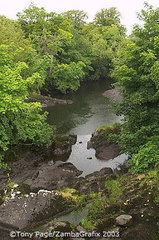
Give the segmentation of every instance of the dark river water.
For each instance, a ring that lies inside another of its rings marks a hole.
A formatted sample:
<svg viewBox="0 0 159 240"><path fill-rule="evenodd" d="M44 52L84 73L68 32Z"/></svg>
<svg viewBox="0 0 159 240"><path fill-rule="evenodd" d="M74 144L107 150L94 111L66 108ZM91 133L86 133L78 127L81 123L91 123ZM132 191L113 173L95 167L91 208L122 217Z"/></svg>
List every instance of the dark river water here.
<svg viewBox="0 0 159 240"><path fill-rule="evenodd" d="M73 104L67 105L57 105L46 109L49 112L48 121L51 124L55 124L57 127L59 133L64 134L73 133L79 135L87 135L92 133L98 126L111 124L115 122L119 122L121 118L115 115L112 105L109 99L105 98L101 93L110 88L110 81L107 80L99 82L91 82L81 86L77 92L70 94L62 98L73 100ZM59 97L58 95L54 97Z"/></svg>
<svg viewBox="0 0 159 240"><path fill-rule="evenodd" d="M71 99L73 102L73 104L67 105L57 105L52 107L46 108L49 113L48 118L48 123L52 125L56 125L59 133L64 134L77 134L77 143L73 146L71 154L68 161L73 163L78 169L83 171L83 176L105 167L115 168L124 162L126 156L123 154L113 160L105 161L96 158L94 149L87 149L87 141L89 141L93 132L98 126L105 125L109 125L121 121L121 117L117 116L114 111L111 101L103 96L102 97L102 93L111 87L111 82L107 80L99 82L91 82L81 86L79 90L76 92L63 97L63 99ZM62 97L60 96L53 96L56 97Z"/></svg>

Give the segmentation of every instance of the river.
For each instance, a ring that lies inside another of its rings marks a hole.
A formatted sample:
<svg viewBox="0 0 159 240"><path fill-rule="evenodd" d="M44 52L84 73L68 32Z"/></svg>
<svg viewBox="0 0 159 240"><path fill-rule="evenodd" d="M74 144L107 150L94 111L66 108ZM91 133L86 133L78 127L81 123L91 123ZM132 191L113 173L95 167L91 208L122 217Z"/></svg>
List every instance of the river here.
<svg viewBox="0 0 159 240"><path fill-rule="evenodd" d="M103 167L110 167L114 169L118 166L123 163L126 158L127 157L123 154L116 158L112 160L106 161L95 158L95 149L87 149L87 143L90 139L91 135L98 126L105 125L109 125L121 121L121 117L117 116L114 111L111 101L103 96L102 97L102 93L107 90L111 88L111 83L108 79L104 81L90 82L82 85L78 91L74 93L69 94L65 96L59 96L57 95L53 97L59 97L65 99L71 99L73 102L73 104L67 105L57 105L52 107L46 108L49 113L48 118L48 123L52 125L56 125L59 133L62 134L77 134L77 143L73 146L71 155L67 161L73 163L78 169L83 171L83 176L84 176L97 170L99 170Z"/></svg>
<svg viewBox="0 0 159 240"><path fill-rule="evenodd" d="M92 133L98 126L105 125L109 125L115 122L119 122L121 118L115 114L111 103L109 99L106 98L100 94L109 89L111 84L110 80L103 81L90 82L86 84L83 84L77 92L64 96L56 95L53 97L63 97L63 99L71 99L74 103L70 105L58 105L51 107L47 108L48 113L49 111L48 121L50 124L54 124L57 126L58 132L62 134L66 134L73 133L79 135L87 135Z"/></svg>

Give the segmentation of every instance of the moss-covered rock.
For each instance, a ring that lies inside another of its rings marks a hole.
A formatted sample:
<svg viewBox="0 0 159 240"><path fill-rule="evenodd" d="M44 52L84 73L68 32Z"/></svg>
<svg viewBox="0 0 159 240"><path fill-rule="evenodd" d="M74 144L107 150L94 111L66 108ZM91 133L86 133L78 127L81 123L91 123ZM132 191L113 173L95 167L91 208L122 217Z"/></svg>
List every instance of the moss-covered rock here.
<svg viewBox="0 0 159 240"><path fill-rule="evenodd" d="M101 126L94 131L96 132L93 133L91 138L89 142L88 143L87 148L94 148L96 151L96 157L100 159L108 160L114 158L118 156L121 150L120 146L116 143L117 138L120 133L120 130L121 126L119 123L115 123L115 124L107 126Z"/></svg>
<svg viewBox="0 0 159 240"><path fill-rule="evenodd" d="M11 224L20 229L30 229L34 226L35 226L44 221L52 217L52 218L56 216L58 214L63 212L63 213L67 210L75 206L77 204L76 203L73 198L69 198L65 197L61 194L59 192L53 191L41 190L37 192L39 193L31 193L22 197L17 197L17 196L13 199L9 199L5 200L3 204L0 207L0 216L1 220L5 223Z"/></svg>
<svg viewBox="0 0 159 240"><path fill-rule="evenodd" d="M96 223L96 231L110 231L117 223L116 218L121 215L130 215L133 220L129 226L123 225L120 229L120 233L121 239L128 239L157 240L158 235L159 209L158 197L159 195L159 175L158 170L156 170L140 175L136 175L128 173L123 175L116 176L116 179L110 179L107 181L105 186L107 190L108 194L106 198L101 198L95 199L90 208L88 215L88 220L91 224Z"/></svg>
<svg viewBox="0 0 159 240"><path fill-rule="evenodd" d="M56 157L56 160L67 160L70 154L72 149L72 145L76 143L77 139L77 136L75 135L67 135L69 136L61 135L57 135L53 143L51 149L52 147L52 153L55 159Z"/></svg>
<svg viewBox="0 0 159 240"><path fill-rule="evenodd" d="M7 184L5 186L0 192L1 196L1 198L4 202L7 199L13 199L17 196L21 197L26 194L29 194L30 192L30 187L29 185L24 183L20 183L12 182L9 180Z"/></svg>

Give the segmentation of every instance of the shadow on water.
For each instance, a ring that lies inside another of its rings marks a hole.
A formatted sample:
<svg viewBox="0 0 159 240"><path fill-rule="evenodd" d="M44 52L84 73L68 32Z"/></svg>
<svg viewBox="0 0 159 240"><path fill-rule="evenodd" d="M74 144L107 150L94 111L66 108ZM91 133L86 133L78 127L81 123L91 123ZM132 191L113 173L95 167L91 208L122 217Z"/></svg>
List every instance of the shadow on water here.
<svg viewBox="0 0 159 240"><path fill-rule="evenodd" d="M73 93L63 96L53 96L67 99L71 99L74 103L70 105L58 105L45 109L49 112L48 119L49 124L56 125L58 130L58 133L63 134L77 134L78 140L76 144L72 148L72 152L68 160L70 162L83 172L82 177L93 172L99 170L104 167L110 167L114 169L123 164L127 157L127 156L123 154L112 160L106 161L100 160L95 157L95 149L87 149L87 143L90 139L91 135L98 126L105 125L109 125L121 121L121 117L117 116L114 112L111 101L103 96L102 93L107 90L111 88L111 83L108 79L104 81L96 82L90 82L81 86L77 92Z"/></svg>
<svg viewBox="0 0 159 240"><path fill-rule="evenodd" d="M101 93L110 88L110 81L106 80L105 81L93 82L82 85L78 91L64 96L59 96L62 98L67 99L71 99L74 103L70 105L58 105L45 109L49 112L48 119L48 123L52 125L56 125L59 133L62 134L75 133L73 134L82 135L91 134L98 126L103 125L108 125L120 121L120 117L116 116L113 110L112 104L107 98L103 97ZM55 95L54 97L59 97Z"/></svg>

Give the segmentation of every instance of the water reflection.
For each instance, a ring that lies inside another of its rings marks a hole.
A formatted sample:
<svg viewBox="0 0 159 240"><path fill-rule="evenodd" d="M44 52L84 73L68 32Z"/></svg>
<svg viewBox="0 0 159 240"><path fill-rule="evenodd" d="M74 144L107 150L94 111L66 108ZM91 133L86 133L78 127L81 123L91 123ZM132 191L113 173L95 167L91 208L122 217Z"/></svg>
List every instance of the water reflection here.
<svg viewBox="0 0 159 240"><path fill-rule="evenodd" d="M78 140L76 144L72 147L72 152L68 160L70 162L74 164L78 169L83 171L82 177L84 176L105 167L117 168L120 164L124 163L124 162L127 157L126 155L121 155L116 158L112 160L106 161L100 160L95 157L95 149L87 149L87 143L90 139L91 135L98 126L105 125L109 125L120 121L121 117L117 116L114 112L112 105L109 99L105 98L101 93L110 88L110 82L106 81L101 82L95 82L84 85L76 92L62 97L65 99L71 99L74 103L70 105L58 105L48 108L47 111L49 112L48 121L51 124L56 124L58 131L58 133L65 134L73 133L78 135ZM59 97L58 95L53 97Z"/></svg>
<svg viewBox="0 0 159 240"><path fill-rule="evenodd" d="M71 129L75 128L79 125L85 124L93 115L92 109L91 108L87 102L80 102L80 104L75 102L73 104L69 105L57 105L46 109L49 112L48 121L49 124L56 125L59 133L64 134L68 133Z"/></svg>
<svg viewBox="0 0 159 240"><path fill-rule="evenodd" d="M64 134L73 133L78 135L85 134L91 134L98 126L103 125L108 125L120 121L120 117L116 116L113 110L112 106L110 102L107 98L103 97L101 93L105 91L106 89L110 88L110 83L107 81L103 82L94 82L83 86L75 93L70 94L66 96L62 96L66 99L70 99L73 100L73 104L69 105L57 105L46 109L49 113L48 119L48 123L51 124L56 125L59 133Z"/></svg>
<svg viewBox="0 0 159 240"><path fill-rule="evenodd" d="M84 176L83 177L95 171L98 171L105 167L109 167L113 169L118 169L119 166L123 164L127 160L128 156L126 154L122 154L117 157L113 159L107 160L101 160L96 158L94 149L87 149L87 143L90 139L91 135L78 135L77 142L72 148L72 152L68 160L68 162L70 162L80 170L84 171L83 172L80 176Z"/></svg>

